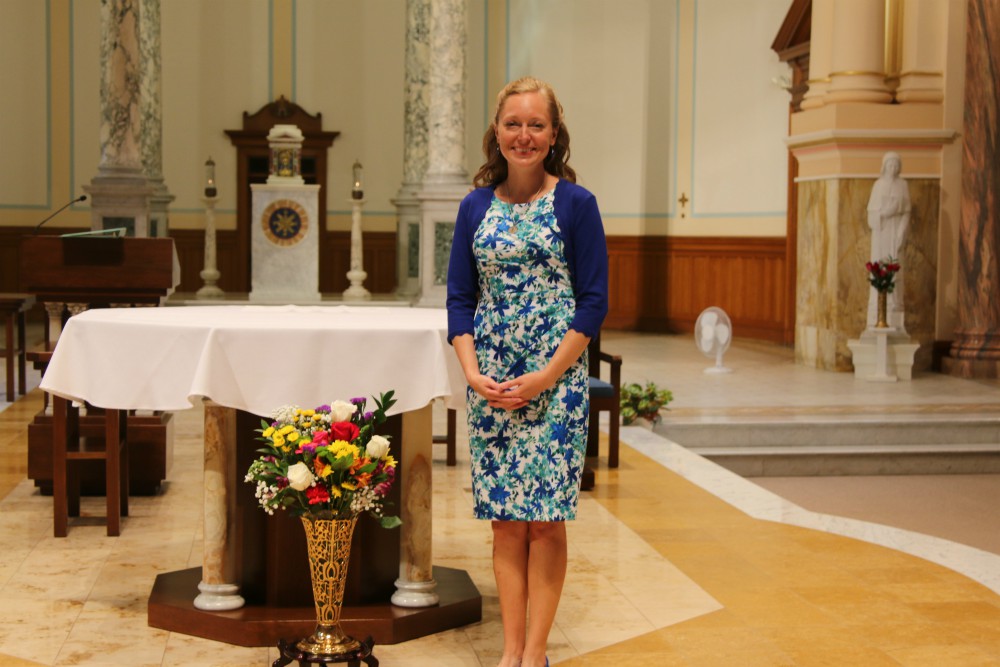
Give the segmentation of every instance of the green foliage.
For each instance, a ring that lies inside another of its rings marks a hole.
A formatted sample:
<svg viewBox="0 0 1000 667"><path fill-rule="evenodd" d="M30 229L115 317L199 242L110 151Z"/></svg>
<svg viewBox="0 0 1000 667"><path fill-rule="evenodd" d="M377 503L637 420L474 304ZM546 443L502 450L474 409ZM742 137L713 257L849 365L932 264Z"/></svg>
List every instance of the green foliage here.
<svg viewBox="0 0 1000 667"><path fill-rule="evenodd" d="M655 383L647 382L645 386L635 383L631 383L622 387L620 401L621 414L623 425L629 425L635 422L640 417L654 424L658 423L661 419L660 412L672 399L672 393L668 390L659 389Z"/></svg>

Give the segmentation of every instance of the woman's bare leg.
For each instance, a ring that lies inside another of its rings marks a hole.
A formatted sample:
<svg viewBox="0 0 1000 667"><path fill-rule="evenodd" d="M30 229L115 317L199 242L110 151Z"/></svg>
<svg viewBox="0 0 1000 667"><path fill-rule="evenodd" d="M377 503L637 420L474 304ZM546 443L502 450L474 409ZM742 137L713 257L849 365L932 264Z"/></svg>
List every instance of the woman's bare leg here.
<svg viewBox="0 0 1000 667"><path fill-rule="evenodd" d="M530 522L528 530L528 556L527 579L528 601L528 627L522 656L524 667L544 667L548 639L559 603L567 569L567 540L565 522Z"/></svg>
<svg viewBox="0 0 1000 667"><path fill-rule="evenodd" d="M525 646L525 632L527 616L528 592L528 569L529 557L528 544L529 526L527 522L517 521L493 521L493 560L495 577L499 595L504 637L504 651L499 667L516 667L520 664L521 656Z"/></svg>

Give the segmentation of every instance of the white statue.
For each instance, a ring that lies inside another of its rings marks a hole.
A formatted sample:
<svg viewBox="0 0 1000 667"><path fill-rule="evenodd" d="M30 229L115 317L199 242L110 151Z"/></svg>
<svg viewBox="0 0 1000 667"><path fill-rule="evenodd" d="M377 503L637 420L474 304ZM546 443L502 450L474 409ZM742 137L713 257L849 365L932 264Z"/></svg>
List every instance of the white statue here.
<svg viewBox="0 0 1000 667"><path fill-rule="evenodd" d="M873 262L890 258L900 262L909 222L911 206L907 182L899 176L901 169L901 158L896 152L887 152L883 157L880 177L875 181L867 207L868 224L871 230L871 249L870 258ZM903 275L907 268L904 264L896 274L894 290L888 295L887 314L888 324L905 334L904 312ZM876 290L871 287L867 317L867 327L873 327L877 320Z"/></svg>

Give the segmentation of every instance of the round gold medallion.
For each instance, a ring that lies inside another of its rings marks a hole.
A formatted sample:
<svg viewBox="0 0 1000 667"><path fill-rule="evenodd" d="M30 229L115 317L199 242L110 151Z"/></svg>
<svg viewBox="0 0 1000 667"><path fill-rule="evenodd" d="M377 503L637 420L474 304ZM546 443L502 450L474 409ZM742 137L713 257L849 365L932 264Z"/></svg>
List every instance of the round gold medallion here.
<svg viewBox="0 0 1000 667"><path fill-rule="evenodd" d="M264 211L261 218L262 227L265 235L272 243L282 246L290 246L296 244L304 238L308 227L308 216L304 208L297 202L291 200L283 199L274 201Z"/></svg>

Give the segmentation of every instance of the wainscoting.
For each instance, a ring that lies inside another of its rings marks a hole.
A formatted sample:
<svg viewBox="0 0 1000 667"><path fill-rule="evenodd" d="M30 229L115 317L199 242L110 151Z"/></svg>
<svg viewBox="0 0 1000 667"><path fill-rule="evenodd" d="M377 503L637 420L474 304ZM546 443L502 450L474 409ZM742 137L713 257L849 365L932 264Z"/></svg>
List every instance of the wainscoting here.
<svg viewBox="0 0 1000 667"><path fill-rule="evenodd" d="M699 313L708 306L720 306L731 316L736 336L789 344L793 341L794 310L786 277L786 241L782 238L642 237L608 236L610 307L605 326L610 329L681 333L691 332ZM364 267L368 274L365 286L374 293L392 293L396 283L396 240L393 232L364 233ZM320 292L337 293L346 289L350 255L349 232L327 232L321 237ZM195 292L202 284L199 274L203 267L203 233L199 230L173 230L181 267L180 292ZM22 235L32 232L30 228L0 228L0 292L18 292L19 280L18 246ZM239 272L235 231L217 232L217 264L221 274L220 286L225 292L249 292L249 285L236 285Z"/></svg>
<svg viewBox="0 0 1000 667"><path fill-rule="evenodd" d="M678 333L692 332L698 315L708 306L717 306L729 313L737 336L788 344L793 341L794 311L788 301L786 281L786 242L783 238L646 237L608 236L610 308L605 325L608 329L635 330Z"/></svg>
<svg viewBox="0 0 1000 667"><path fill-rule="evenodd" d="M363 286L373 293L382 294L393 292L396 285L396 235L392 232L365 232L363 236L363 266L368 275ZM320 236L319 289L323 294L343 292L349 285L346 275L350 264L350 232L325 232ZM199 230L173 230L170 235L174 238L181 267L181 283L178 292L195 292L203 285L199 272L204 268L204 233ZM245 293L250 291L250 284L241 284L238 276L250 274L239 270L240 258L236 257L237 245L236 231L217 231L217 265L221 275L219 285L224 292Z"/></svg>

